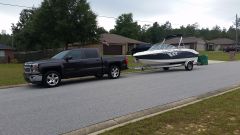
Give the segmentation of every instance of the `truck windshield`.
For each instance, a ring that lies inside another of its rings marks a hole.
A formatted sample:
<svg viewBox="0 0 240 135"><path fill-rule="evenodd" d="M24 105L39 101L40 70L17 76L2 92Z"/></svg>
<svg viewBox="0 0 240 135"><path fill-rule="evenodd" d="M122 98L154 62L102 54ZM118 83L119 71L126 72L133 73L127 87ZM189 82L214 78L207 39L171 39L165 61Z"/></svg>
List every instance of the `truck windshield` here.
<svg viewBox="0 0 240 135"><path fill-rule="evenodd" d="M51 58L53 59L64 59L65 57L69 52L69 50L61 52L56 55Z"/></svg>

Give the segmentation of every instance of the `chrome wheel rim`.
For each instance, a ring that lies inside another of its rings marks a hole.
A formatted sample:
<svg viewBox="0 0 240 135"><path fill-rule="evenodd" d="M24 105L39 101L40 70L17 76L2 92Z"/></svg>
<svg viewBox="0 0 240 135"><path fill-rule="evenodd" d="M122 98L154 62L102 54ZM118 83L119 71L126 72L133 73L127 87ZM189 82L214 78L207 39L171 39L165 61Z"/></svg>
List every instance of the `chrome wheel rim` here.
<svg viewBox="0 0 240 135"><path fill-rule="evenodd" d="M116 67L112 68L112 69L111 73L113 78L117 78L119 76L120 72L118 68Z"/></svg>
<svg viewBox="0 0 240 135"><path fill-rule="evenodd" d="M57 85L59 81L59 76L55 73L50 73L52 74L48 74L47 79L48 80L46 80L48 85L53 86Z"/></svg>

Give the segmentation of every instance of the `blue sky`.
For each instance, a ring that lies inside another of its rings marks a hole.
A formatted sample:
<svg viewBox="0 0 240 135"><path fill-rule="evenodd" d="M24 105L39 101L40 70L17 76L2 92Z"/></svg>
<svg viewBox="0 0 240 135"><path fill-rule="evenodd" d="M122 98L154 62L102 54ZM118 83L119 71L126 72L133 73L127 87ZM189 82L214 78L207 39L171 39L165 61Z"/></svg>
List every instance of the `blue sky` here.
<svg viewBox="0 0 240 135"><path fill-rule="evenodd" d="M232 25L235 18L235 14L238 13L240 14L240 0L166 0L128 0L88 0L93 10L97 15L102 16L106 16L117 17L123 13L133 13L135 20L140 20L138 24L152 24L152 22L159 22L161 25L167 21L171 21L173 27L178 27L182 25L192 24L197 22L200 27L207 27L211 28L217 24L221 27L229 28ZM0 26L0 30L5 30L9 33L11 33L11 23L17 23L19 16L19 14L23 8L7 6L0 5L0 19L1 17ZM0 3L5 3L21 5L33 7L32 6L38 7L42 0L0 0ZM108 30L113 28L115 24L115 20L110 18L98 17L99 26L101 26Z"/></svg>

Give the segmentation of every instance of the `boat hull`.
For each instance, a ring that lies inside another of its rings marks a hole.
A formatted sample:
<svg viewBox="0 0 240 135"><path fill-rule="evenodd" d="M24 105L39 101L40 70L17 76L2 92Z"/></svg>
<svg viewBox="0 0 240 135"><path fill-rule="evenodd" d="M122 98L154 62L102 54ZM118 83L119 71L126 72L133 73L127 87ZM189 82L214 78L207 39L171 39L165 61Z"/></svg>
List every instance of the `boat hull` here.
<svg viewBox="0 0 240 135"><path fill-rule="evenodd" d="M194 58L190 58L174 59L164 59L160 60L154 59L156 60L146 59L138 59L137 61L145 65L157 65L161 66L168 65L183 64L185 64L185 62L190 61L194 61L192 62L197 63L198 57L192 57Z"/></svg>
<svg viewBox="0 0 240 135"><path fill-rule="evenodd" d="M183 64L188 61L192 61L195 63L196 63L198 59L198 55L199 53L194 50L188 49L183 49L179 50L175 49L174 50L170 50L166 51L167 50L155 51L147 51L139 53L133 56L135 57L137 61L146 65L168 65L179 64Z"/></svg>

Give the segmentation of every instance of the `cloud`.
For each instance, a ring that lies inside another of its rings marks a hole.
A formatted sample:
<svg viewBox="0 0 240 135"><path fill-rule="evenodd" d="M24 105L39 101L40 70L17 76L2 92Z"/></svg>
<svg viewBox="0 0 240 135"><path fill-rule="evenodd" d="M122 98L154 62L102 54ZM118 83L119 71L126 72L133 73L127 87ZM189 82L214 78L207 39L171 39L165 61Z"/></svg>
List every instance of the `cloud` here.
<svg viewBox="0 0 240 135"><path fill-rule="evenodd" d="M93 10L97 12L98 14L113 15L115 16L123 13L127 13L131 12L132 13L136 16L153 16L161 14L171 13L173 8L170 7L174 6L177 2L161 0L150 0L146 1L132 0L121 0L116 1L112 0L89 0L91 7L92 5Z"/></svg>
<svg viewBox="0 0 240 135"><path fill-rule="evenodd" d="M228 27L232 25L232 21L234 21L234 16L239 10L240 0L167 0L169 1L163 0L150 0L146 1L132 0L119 0L115 1L111 0L89 0L89 1L94 11L99 15L118 17L121 13L129 13L129 12L133 13L135 20L142 20L152 22L156 21L160 23L164 23L169 20L173 25L173 26L177 26L191 24L198 22L201 27L208 27L210 28L216 25L220 25L222 27ZM144 22L140 22L140 24L144 24Z"/></svg>

